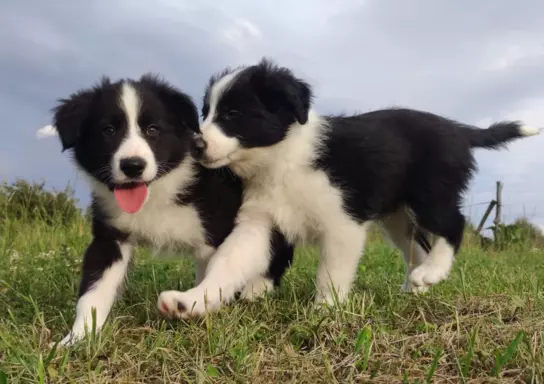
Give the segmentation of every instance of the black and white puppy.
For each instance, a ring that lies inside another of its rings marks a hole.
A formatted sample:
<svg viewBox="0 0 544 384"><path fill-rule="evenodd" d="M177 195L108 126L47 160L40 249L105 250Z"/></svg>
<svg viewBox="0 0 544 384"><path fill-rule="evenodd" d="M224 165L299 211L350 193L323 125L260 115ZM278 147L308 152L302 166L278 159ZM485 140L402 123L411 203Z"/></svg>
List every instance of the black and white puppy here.
<svg viewBox="0 0 544 384"><path fill-rule="evenodd" d="M186 248L193 250L196 262L196 283L202 281L210 258L234 227L234 221L242 200L242 182L227 169L213 170L198 165L192 156L193 137L199 126L197 109L190 97L153 75L145 75L138 80L123 80L115 82L105 79L94 87L82 90L61 101L54 111L54 126L59 134L63 149L72 151L76 165L86 177L92 190L93 238L85 253L75 319L71 332L61 341L63 345L72 343L84 336L86 325L90 330L92 308L96 308L96 327L100 328L104 324L124 279L136 244L140 242L159 248L179 249ZM293 248L279 232L275 232L268 245L261 250L264 254L258 256L259 260L272 258L269 268L260 275L243 276L247 283L241 295L251 299L263 294L279 282L293 255ZM169 292L162 292L157 306L165 315L176 316L175 312L170 311Z"/></svg>
<svg viewBox="0 0 544 384"><path fill-rule="evenodd" d="M407 267L403 290L420 291L447 278L461 243L465 221L460 209L462 196L477 166L471 150L476 147L495 149L514 139L539 134L538 129L513 122L500 122L484 130L428 113L406 109L389 109L351 116L320 116L311 109L312 91L307 83L295 77L291 71L264 60L256 65L226 71L212 78L206 92L202 111L204 118L198 142L202 164L211 168L228 166L245 181L244 199L235 228L219 248L215 256L217 263L207 271L210 278L191 290L175 295L183 317L190 314L185 310L194 306L193 313L202 314L206 312L202 298L205 292L215 301L208 308L218 308L218 291L231 292L245 285L245 276L257 276L267 269L266 250L272 228L277 226L290 242L315 241L322 249L317 275L317 302L332 303L336 296L341 302L350 290L364 246L367 229L371 222L378 222L395 245L403 252ZM428 248L424 237L412 242L414 226L434 235L436 241Z"/></svg>

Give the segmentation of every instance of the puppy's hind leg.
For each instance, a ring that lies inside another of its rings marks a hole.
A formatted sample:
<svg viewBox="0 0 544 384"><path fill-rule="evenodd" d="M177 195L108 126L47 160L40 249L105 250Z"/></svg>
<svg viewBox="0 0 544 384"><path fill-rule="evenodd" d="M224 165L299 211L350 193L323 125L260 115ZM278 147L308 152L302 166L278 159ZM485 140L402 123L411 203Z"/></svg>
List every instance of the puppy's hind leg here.
<svg viewBox="0 0 544 384"><path fill-rule="evenodd" d="M424 214L417 213L418 221L427 229L438 237L431 249L427 258L418 267L414 268L409 277L410 282L417 287L433 285L447 278L452 268L455 255L459 248L462 240L465 222L464 217L457 206L447 209L437 210L431 215L431 210L424 211Z"/></svg>
<svg viewBox="0 0 544 384"><path fill-rule="evenodd" d="M386 217L380 221L380 226L385 235L403 254L406 266L406 271L405 280L400 291L407 292L422 293L428 289L427 286L416 286L411 283L409 276L414 269L421 265L428 255L431 248L424 232L417 228L411 220L405 209L400 210Z"/></svg>

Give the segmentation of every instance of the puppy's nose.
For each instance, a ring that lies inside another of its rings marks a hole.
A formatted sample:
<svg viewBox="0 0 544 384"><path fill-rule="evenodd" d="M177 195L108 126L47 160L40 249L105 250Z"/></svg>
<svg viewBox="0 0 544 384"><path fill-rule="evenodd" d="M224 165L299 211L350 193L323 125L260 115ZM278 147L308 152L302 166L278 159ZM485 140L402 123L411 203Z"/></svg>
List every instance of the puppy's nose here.
<svg viewBox="0 0 544 384"><path fill-rule="evenodd" d="M141 176L146 166L146 162L143 158L139 157L131 157L125 158L120 160L120 168L123 173L127 176L132 178L136 178Z"/></svg>
<svg viewBox="0 0 544 384"><path fill-rule="evenodd" d="M193 147L194 149L194 153L197 158L201 158L203 156L204 152L207 147L207 144L203 138L201 134L195 134L194 137L194 143Z"/></svg>

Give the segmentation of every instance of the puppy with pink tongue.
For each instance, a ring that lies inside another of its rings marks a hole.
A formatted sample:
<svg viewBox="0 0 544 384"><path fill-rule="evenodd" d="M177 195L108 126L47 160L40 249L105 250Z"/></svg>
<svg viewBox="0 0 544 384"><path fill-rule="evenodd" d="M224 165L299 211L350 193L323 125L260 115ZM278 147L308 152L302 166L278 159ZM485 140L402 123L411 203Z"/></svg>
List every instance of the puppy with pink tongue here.
<svg viewBox="0 0 544 384"><path fill-rule="evenodd" d="M125 79L114 81L105 78L97 85L79 90L61 101L54 110L54 122L45 130L58 133L63 149L71 152L78 167L86 175L92 190L92 239L84 252L76 308L76 315L69 333L59 342L64 347L82 339L94 325L97 332L102 328L128 276L132 259L136 256L135 248L139 245L172 251L184 256L189 250L195 261L194 284L198 285L205 279L207 267L219 246L232 230L242 200L243 184L237 176L226 177L223 172L204 168L196 163L192 153L197 150L194 140L195 132L199 131L199 113L191 97L154 75L145 75L138 79ZM245 298L255 299L276 287L293 258L293 248L279 232L270 237L270 246L263 257L270 263L262 266L262 272L246 276L235 289ZM176 296L180 293L162 285L163 291L159 297L158 308L166 317L180 317Z"/></svg>
<svg viewBox="0 0 544 384"><path fill-rule="evenodd" d="M122 187L116 187L114 190L114 195L117 202L119 206L124 212L132 214L140 211L144 204L148 195L148 189L146 185L142 183L130 188Z"/></svg>

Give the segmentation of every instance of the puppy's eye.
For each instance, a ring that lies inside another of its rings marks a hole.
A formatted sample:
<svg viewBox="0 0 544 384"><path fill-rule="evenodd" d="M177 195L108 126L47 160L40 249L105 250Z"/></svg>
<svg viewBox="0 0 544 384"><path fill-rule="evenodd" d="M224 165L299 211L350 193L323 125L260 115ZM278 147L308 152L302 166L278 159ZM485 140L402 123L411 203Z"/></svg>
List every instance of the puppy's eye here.
<svg viewBox="0 0 544 384"><path fill-rule="evenodd" d="M157 125L151 124L145 130L145 134L150 137L156 137L159 135L160 131Z"/></svg>
<svg viewBox="0 0 544 384"><path fill-rule="evenodd" d="M231 110L224 112L223 115L226 120L230 120L235 118L239 116L241 114L239 111L235 110Z"/></svg>
<svg viewBox="0 0 544 384"><path fill-rule="evenodd" d="M107 125L102 128L102 130L103 134L110 137L115 135L116 131L115 127L114 127L111 125Z"/></svg>

